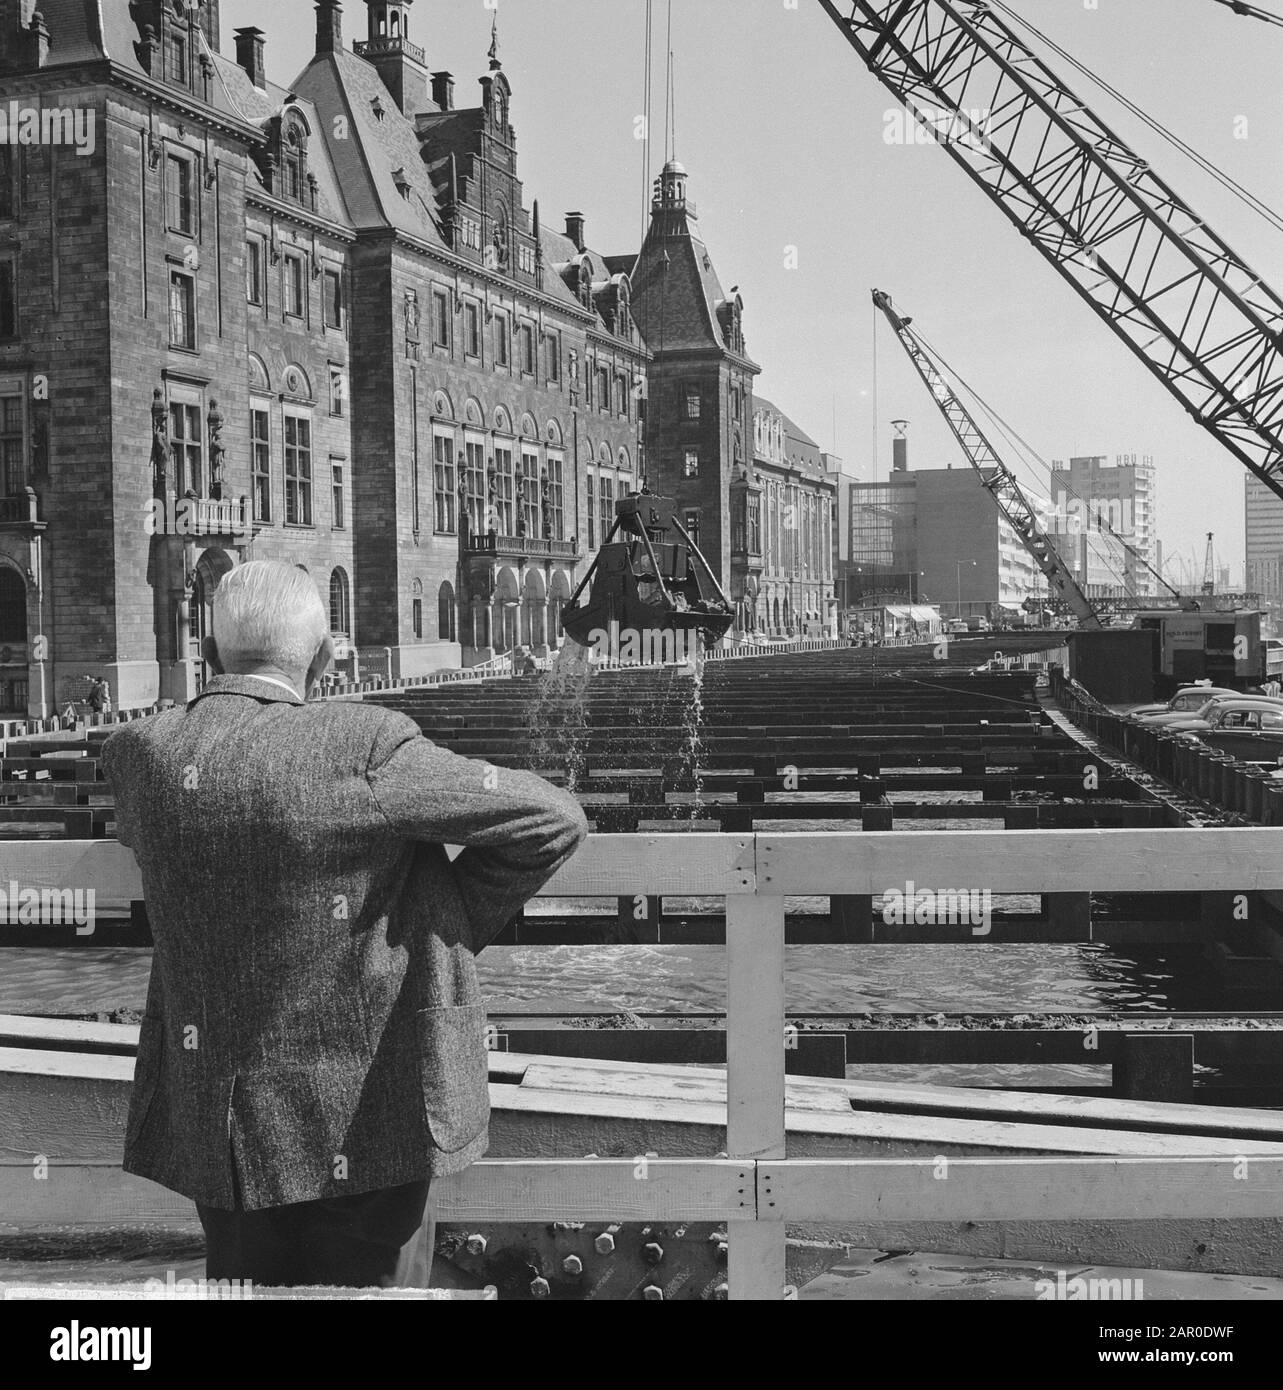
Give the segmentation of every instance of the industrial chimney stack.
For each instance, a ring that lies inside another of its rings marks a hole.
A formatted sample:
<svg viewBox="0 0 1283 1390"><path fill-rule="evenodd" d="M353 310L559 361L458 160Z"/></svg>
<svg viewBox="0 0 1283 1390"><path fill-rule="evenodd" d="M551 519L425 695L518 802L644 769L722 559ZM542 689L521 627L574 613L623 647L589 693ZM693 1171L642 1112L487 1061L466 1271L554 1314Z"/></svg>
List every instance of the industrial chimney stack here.
<svg viewBox="0 0 1283 1390"><path fill-rule="evenodd" d="M903 473L908 471L908 445L907 432L909 424L908 420L896 420L891 422L895 433L893 441L893 459L892 472L897 473Z"/></svg>

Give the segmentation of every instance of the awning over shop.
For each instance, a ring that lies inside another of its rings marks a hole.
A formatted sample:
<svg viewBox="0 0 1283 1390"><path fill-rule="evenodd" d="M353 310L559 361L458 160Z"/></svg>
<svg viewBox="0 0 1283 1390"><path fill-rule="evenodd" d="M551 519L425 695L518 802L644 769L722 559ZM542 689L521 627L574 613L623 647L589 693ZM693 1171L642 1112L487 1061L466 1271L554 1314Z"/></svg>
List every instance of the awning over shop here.
<svg viewBox="0 0 1283 1390"><path fill-rule="evenodd" d="M883 611L889 616L894 618L927 623L940 620L940 615L936 609L919 605L905 606L886 606Z"/></svg>

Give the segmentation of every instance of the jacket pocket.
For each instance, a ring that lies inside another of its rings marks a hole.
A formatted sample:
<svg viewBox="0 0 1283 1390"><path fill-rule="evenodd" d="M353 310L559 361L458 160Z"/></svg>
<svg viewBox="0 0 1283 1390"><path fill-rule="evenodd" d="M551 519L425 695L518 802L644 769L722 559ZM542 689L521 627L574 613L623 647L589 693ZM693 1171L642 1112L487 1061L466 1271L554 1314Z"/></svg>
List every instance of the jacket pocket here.
<svg viewBox="0 0 1283 1390"><path fill-rule="evenodd" d="M159 1086L163 1069L165 1040L163 1019L144 1017L141 1024L129 1106L125 1143L127 1151L137 1142Z"/></svg>
<svg viewBox="0 0 1283 1390"><path fill-rule="evenodd" d="M487 1016L484 1004L426 1009L416 1014L416 1037L421 1088L426 1119L434 1145L444 1153L461 1150L484 1130L489 1120L488 1074L488 1052L484 1041Z"/></svg>

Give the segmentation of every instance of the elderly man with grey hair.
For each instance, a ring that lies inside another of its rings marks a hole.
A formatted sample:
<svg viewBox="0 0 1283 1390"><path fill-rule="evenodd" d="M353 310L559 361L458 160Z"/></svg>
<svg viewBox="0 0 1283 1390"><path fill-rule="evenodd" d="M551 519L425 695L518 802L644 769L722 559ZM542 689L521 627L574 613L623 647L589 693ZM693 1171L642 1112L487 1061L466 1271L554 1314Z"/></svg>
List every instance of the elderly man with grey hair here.
<svg viewBox="0 0 1283 1390"><path fill-rule="evenodd" d="M127 1127L124 1168L193 1199L207 1236L207 1277L277 1285L426 1287L432 1254L425 1210L430 1178L460 1171L486 1151L489 1119L486 1021L473 958L576 850L587 829L578 803L537 776L464 759L436 747L406 715L368 703L306 702L333 655L325 610L308 574L284 563L253 562L227 573L213 597L213 629L203 654L215 674L190 705L128 725L108 741L104 757L115 792L118 838L137 855L155 950Z"/></svg>

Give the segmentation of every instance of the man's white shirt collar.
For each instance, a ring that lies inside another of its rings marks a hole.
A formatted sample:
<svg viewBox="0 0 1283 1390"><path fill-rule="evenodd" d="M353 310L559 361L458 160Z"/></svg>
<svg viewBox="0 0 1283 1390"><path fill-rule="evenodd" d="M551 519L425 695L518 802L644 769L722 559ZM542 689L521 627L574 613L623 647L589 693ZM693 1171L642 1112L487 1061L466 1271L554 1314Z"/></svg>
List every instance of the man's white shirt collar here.
<svg viewBox="0 0 1283 1390"><path fill-rule="evenodd" d="M247 677L246 678L269 683L276 685L287 691L297 699L301 698L296 690L293 686L286 682L277 678L255 674Z"/></svg>

